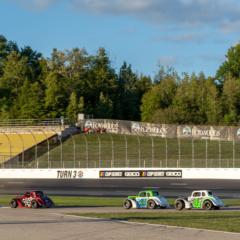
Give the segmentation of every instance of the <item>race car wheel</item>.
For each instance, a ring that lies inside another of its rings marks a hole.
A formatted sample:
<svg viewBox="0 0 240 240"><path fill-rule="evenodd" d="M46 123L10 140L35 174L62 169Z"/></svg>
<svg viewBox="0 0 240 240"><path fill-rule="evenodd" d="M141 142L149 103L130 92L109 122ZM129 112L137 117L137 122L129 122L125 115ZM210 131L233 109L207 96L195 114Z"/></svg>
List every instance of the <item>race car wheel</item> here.
<svg viewBox="0 0 240 240"><path fill-rule="evenodd" d="M123 204L123 207L126 209L130 209L132 206L132 204L130 200L126 199Z"/></svg>
<svg viewBox="0 0 240 240"><path fill-rule="evenodd" d="M16 208L18 205L17 200L13 199L14 200L11 200L10 204L9 204L11 208Z"/></svg>
<svg viewBox="0 0 240 240"><path fill-rule="evenodd" d="M177 201L176 201L175 205L175 209L180 210L182 210L184 207L184 202L180 200L179 200Z"/></svg>
<svg viewBox="0 0 240 240"><path fill-rule="evenodd" d="M148 209L152 209L156 208L156 204L155 201L151 200L149 200L147 204L147 207Z"/></svg>
<svg viewBox="0 0 240 240"><path fill-rule="evenodd" d="M49 197L48 199L48 204L46 204L46 208L53 208L55 206L53 202Z"/></svg>
<svg viewBox="0 0 240 240"><path fill-rule="evenodd" d="M203 209L209 210L213 209L213 205L211 201L207 200L203 203Z"/></svg>
<svg viewBox="0 0 240 240"><path fill-rule="evenodd" d="M31 207L35 209L38 208L38 204L34 199L31 203Z"/></svg>

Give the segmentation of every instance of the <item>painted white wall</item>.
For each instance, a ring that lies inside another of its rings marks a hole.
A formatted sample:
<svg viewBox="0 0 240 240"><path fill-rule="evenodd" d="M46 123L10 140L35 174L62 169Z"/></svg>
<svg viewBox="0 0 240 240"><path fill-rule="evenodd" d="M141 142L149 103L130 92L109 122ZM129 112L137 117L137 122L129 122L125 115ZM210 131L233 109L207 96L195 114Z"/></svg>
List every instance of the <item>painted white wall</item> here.
<svg viewBox="0 0 240 240"><path fill-rule="evenodd" d="M26 179L75 179L84 178L91 179L98 178L99 176L99 170L95 169L1 169L0 172L0 180L1 178L8 179L15 178Z"/></svg>
<svg viewBox="0 0 240 240"><path fill-rule="evenodd" d="M240 179L240 168L233 168L235 169L227 168L183 168L170 168L166 169L162 168L110 168L100 169L96 168L88 169L82 169L76 168L78 169L0 169L0 179L11 179L15 178L24 179L99 179L99 171L127 171L132 172L141 170L146 171L146 170L150 171L175 170L182 170L182 178L185 179Z"/></svg>
<svg viewBox="0 0 240 240"><path fill-rule="evenodd" d="M240 179L240 168L189 168L187 169L183 169L183 178L186 179L233 179Z"/></svg>

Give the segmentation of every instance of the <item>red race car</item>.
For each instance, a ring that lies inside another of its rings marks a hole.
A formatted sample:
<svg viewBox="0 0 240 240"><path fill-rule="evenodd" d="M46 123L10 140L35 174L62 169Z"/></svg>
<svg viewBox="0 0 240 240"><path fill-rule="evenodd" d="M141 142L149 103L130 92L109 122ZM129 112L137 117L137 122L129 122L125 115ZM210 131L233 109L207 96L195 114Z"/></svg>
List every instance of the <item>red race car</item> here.
<svg viewBox="0 0 240 240"><path fill-rule="evenodd" d="M31 192L25 192L23 196L20 196L12 199L9 204L11 208L18 208L16 207L23 208L37 208L42 207L49 208L54 206L54 204L52 200L41 191L33 191Z"/></svg>

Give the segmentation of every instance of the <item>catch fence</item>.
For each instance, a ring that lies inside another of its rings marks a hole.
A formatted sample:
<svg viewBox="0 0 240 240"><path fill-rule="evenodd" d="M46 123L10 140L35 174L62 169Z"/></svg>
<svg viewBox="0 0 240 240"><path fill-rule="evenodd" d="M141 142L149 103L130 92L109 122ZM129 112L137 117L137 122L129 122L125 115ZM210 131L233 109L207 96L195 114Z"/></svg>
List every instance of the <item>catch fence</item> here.
<svg viewBox="0 0 240 240"><path fill-rule="evenodd" d="M236 168L240 167L240 141L233 140L229 141L220 139L215 140L207 139L197 139L193 137L184 138L176 137L171 138L138 134L131 135L127 134L107 133L80 133L71 135L65 137L56 131L49 132L49 130L40 130L43 132L32 131L29 133L16 132L11 135L0 132L0 139L5 139L0 147L0 164L1 168L108 168L119 167L123 168L127 167L182 168ZM32 141L32 145L26 147L25 141L27 142ZM45 138L42 140L39 134Z"/></svg>

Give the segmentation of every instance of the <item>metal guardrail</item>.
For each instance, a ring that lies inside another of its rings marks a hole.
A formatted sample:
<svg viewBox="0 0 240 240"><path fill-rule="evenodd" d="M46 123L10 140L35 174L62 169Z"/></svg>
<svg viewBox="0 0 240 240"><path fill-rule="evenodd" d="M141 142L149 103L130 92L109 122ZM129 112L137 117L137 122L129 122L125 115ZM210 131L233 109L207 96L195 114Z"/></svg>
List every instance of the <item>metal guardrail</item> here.
<svg viewBox="0 0 240 240"><path fill-rule="evenodd" d="M32 126L51 126L62 125L66 125L68 122L68 120L63 118L58 118L54 119L46 119L42 120L38 119L14 119L4 120L0 120L0 127L5 127L9 126L14 127L27 126L25 127Z"/></svg>

